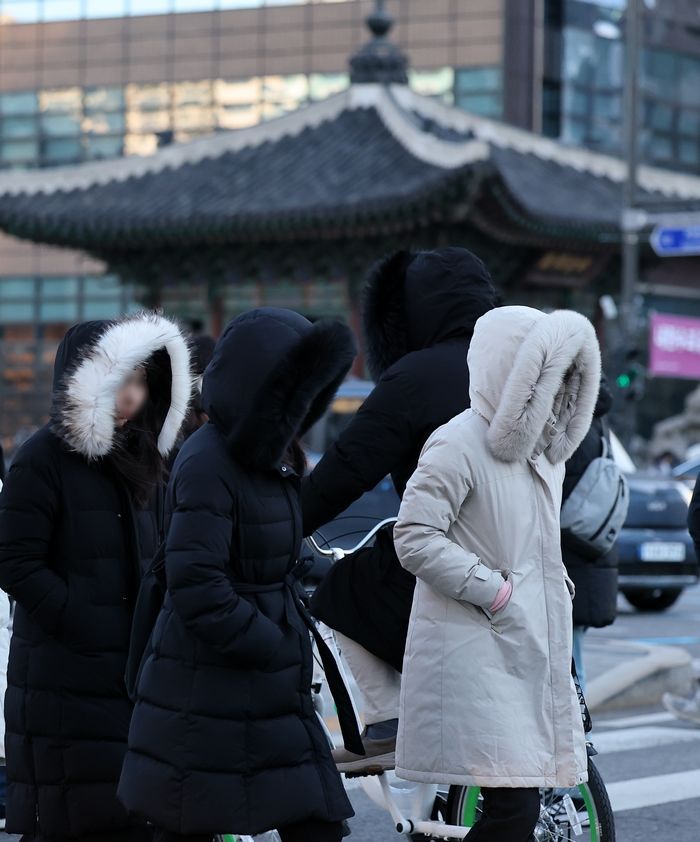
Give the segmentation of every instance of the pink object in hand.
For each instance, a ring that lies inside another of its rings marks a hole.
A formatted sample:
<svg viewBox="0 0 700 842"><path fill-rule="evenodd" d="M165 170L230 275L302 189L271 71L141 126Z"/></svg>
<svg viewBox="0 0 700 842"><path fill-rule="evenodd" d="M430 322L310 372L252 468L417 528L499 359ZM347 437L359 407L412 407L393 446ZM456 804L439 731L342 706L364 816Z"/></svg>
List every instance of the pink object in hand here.
<svg viewBox="0 0 700 842"><path fill-rule="evenodd" d="M494 601L489 610L494 613L496 613L507 605L512 595L512 585L510 581L504 581Z"/></svg>

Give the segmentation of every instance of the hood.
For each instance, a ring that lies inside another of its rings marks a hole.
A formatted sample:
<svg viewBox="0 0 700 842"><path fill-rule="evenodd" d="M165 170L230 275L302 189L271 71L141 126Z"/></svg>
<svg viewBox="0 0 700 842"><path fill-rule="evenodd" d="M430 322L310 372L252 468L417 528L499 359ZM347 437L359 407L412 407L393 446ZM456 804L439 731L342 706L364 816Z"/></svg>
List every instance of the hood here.
<svg viewBox="0 0 700 842"><path fill-rule="evenodd" d="M490 424L487 439L488 447L496 458L509 462L525 460L544 450L552 464L564 462L573 454L589 430L598 396L601 376L600 350L593 326L585 317L572 311L556 311L550 314L526 307L503 307L492 311L481 318L476 326L468 355L471 406Z"/></svg>
<svg viewBox="0 0 700 842"><path fill-rule="evenodd" d="M449 247L428 251L398 251L378 262L370 272L364 292L363 321L368 368L373 378L377 381L385 371L407 353L420 350L451 339L471 337L476 321L496 305L497 294L484 263L466 248Z"/></svg>
<svg viewBox="0 0 700 842"><path fill-rule="evenodd" d="M54 402L52 416L54 429L70 448L91 460L108 455L114 446L116 431L115 407L117 391L127 376L138 366L146 362L160 350L168 355L170 375L169 401L158 438L158 450L165 457L173 448L186 413L192 390L189 349L183 334L175 323L155 313L142 313L114 322L102 321L84 322L73 327L67 332L58 348L54 368Z"/></svg>
<svg viewBox="0 0 700 842"><path fill-rule="evenodd" d="M271 469L279 466L292 442L322 416L352 364L356 350L351 330L340 322L321 320L313 324L297 313L284 309L260 308L241 315L230 322L217 344L211 361L203 376L202 407L224 438L233 456L242 464L261 469Z"/></svg>

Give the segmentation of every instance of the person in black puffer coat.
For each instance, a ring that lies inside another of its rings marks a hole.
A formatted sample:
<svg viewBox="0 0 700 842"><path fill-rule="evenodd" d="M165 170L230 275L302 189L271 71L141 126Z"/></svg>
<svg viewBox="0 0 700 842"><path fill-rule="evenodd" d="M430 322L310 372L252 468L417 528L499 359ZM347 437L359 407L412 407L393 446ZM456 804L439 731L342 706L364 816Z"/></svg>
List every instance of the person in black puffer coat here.
<svg viewBox="0 0 700 842"><path fill-rule="evenodd" d="M306 536L333 519L390 473L399 497L415 469L424 443L433 431L469 406L469 385L465 361L476 321L497 304L497 295L484 262L464 248L451 247L422 252L398 251L372 267L365 290L363 316L368 368L377 385L352 420L303 483L302 498ZM334 755L340 771L393 767L401 669L416 578L403 569L395 553L391 527L380 532L374 546L336 563L317 590L311 606L314 614L338 632L341 646L365 698L365 759L338 749Z"/></svg>
<svg viewBox="0 0 700 842"><path fill-rule="evenodd" d="M573 604L574 624L574 659L579 678L585 689L585 674L582 655L584 634L587 627L602 628L615 622L617 611L619 553L616 545L603 556L592 559L581 554L573 544L567 540L566 534L562 532L562 554L566 569L575 586L575 595ZM603 377L591 427L586 437L566 465L562 502L566 501L590 464L603 454L603 437L608 435L604 420L611 408L613 399L605 378Z"/></svg>
<svg viewBox="0 0 700 842"><path fill-rule="evenodd" d="M263 308L233 319L222 336L204 376L202 405L211 420L184 443L176 461L167 491L166 512L169 522L165 551L167 594L153 632L152 651L142 667L119 794L128 811L153 823L159 840L209 840L217 833L257 834L276 827L284 842L336 842L342 837L342 821L353 814L311 700L312 654L307 623L311 622L299 602L296 573L302 537L299 480L305 461L296 438L322 415L351 364L355 352L350 329L336 322L311 322L291 311Z"/></svg>
<svg viewBox="0 0 700 842"><path fill-rule="evenodd" d="M124 678L133 607L143 564L154 553L159 528L148 504L161 477L163 461L174 444L186 411L191 388L188 347L177 325L159 316L143 314L116 323L88 322L70 328L56 356L52 422L32 436L17 452L0 497L0 586L16 600L5 703L7 776L9 780L7 831L25 834L24 839L46 842L76 840L133 842L150 838L150 831L129 817L116 797L132 708L126 693Z"/></svg>

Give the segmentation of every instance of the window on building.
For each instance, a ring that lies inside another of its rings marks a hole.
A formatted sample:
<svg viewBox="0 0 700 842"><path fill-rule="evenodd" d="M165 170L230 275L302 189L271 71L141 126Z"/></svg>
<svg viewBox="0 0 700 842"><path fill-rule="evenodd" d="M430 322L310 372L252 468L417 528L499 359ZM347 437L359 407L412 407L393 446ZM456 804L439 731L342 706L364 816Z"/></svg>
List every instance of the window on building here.
<svg viewBox="0 0 700 842"><path fill-rule="evenodd" d="M0 116L28 115L35 114L38 110L38 95L36 91L19 91L0 94Z"/></svg>
<svg viewBox="0 0 700 842"><path fill-rule="evenodd" d="M454 97L455 75L453 68L447 67L433 70L411 70L409 74L409 83L412 89L422 95L438 98L448 104L452 104Z"/></svg>
<svg viewBox="0 0 700 842"><path fill-rule="evenodd" d="M174 12L202 12L216 10L219 4L216 0L174 0Z"/></svg>
<svg viewBox="0 0 700 842"><path fill-rule="evenodd" d="M6 165L16 165L20 164L29 166L38 164L39 154L39 143L37 138L30 138L23 140L4 140L0 141L0 160Z"/></svg>
<svg viewBox="0 0 700 842"><path fill-rule="evenodd" d="M83 4L82 0L44 0L42 19L46 21L59 20L73 20L78 19L82 16L83 10ZM112 0L105 0L109 4Z"/></svg>
<svg viewBox="0 0 700 842"><path fill-rule="evenodd" d="M35 117L8 117L0 118L0 132L4 138L17 138L32 137L37 134L37 122Z"/></svg>
<svg viewBox="0 0 700 842"><path fill-rule="evenodd" d="M500 67L492 66L457 68L454 77L454 102L457 107L484 116L495 118L502 116L502 72Z"/></svg>
<svg viewBox="0 0 700 842"><path fill-rule="evenodd" d="M100 160L118 157L123 154L124 144L124 138L122 134L112 136L88 136L83 139L83 146L84 158L87 160Z"/></svg>
<svg viewBox="0 0 700 842"><path fill-rule="evenodd" d="M82 156L82 146L80 137L74 138L57 138L44 140L41 144L41 155L42 163L48 166L73 163L81 161Z"/></svg>
<svg viewBox="0 0 700 842"><path fill-rule="evenodd" d="M330 73L326 74L318 73L309 75L309 95L311 100L320 100L345 90L349 85L349 74L345 73Z"/></svg>
<svg viewBox="0 0 700 842"><path fill-rule="evenodd" d="M286 112L295 110L308 102L309 92L308 77L302 73L289 76L267 76L262 78L262 114L264 119L270 119Z"/></svg>
<svg viewBox="0 0 700 842"><path fill-rule="evenodd" d="M129 8L130 15L148 15L165 14L170 13L173 9L173 0L131 0Z"/></svg>
<svg viewBox="0 0 700 842"><path fill-rule="evenodd" d="M32 277L13 278L5 277L0 280L0 322L5 324L12 323L35 322L36 295L36 279Z"/></svg>
<svg viewBox="0 0 700 842"><path fill-rule="evenodd" d="M33 23L41 20L42 0L0 0L0 24L5 23Z"/></svg>
<svg viewBox="0 0 700 842"><path fill-rule="evenodd" d="M121 17L128 13L130 4L134 4L135 0L83 0L84 4L84 13L87 18L98 18Z"/></svg>
<svg viewBox="0 0 700 842"><path fill-rule="evenodd" d="M122 111L125 106L125 93L122 87L94 87L86 88L84 94L84 103L86 114Z"/></svg>
<svg viewBox="0 0 700 842"><path fill-rule="evenodd" d="M102 276L88 276L83 279L83 306L81 318L88 319L115 318L129 311L133 298L133 290L128 286L123 285L116 275L104 275Z"/></svg>

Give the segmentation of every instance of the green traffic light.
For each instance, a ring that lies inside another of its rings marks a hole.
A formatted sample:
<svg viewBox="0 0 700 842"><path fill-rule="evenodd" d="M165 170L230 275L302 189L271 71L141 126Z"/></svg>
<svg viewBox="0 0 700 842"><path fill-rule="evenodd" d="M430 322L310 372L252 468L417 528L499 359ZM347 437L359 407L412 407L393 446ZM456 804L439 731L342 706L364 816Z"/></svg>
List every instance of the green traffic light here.
<svg viewBox="0 0 700 842"><path fill-rule="evenodd" d="M628 388L631 384L631 377L627 374L622 374L617 377L617 385L621 388Z"/></svg>

